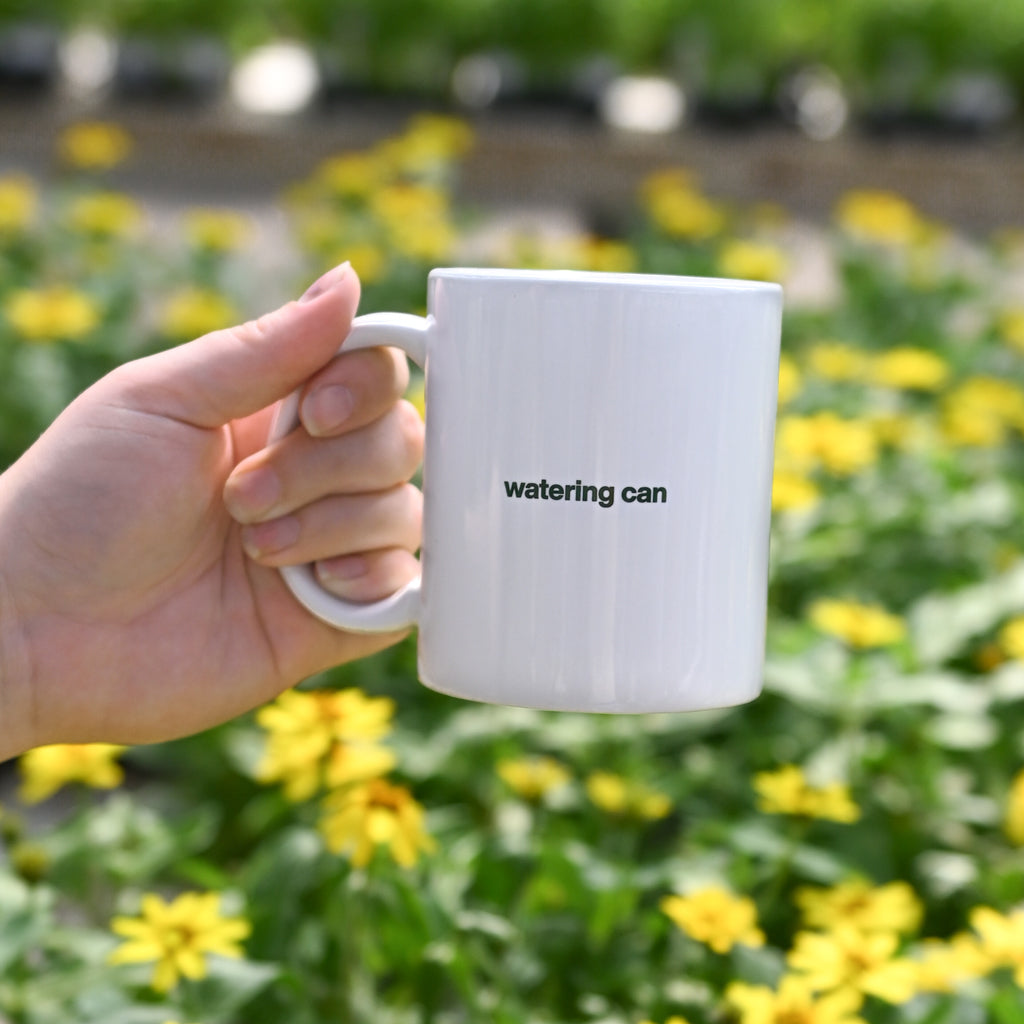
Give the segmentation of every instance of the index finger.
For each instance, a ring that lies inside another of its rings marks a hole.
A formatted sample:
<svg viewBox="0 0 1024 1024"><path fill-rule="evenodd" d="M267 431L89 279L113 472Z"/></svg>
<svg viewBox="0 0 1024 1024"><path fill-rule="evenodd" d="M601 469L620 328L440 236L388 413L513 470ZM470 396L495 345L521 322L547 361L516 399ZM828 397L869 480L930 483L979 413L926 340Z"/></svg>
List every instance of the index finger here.
<svg viewBox="0 0 1024 1024"><path fill-rule="evenodd" d="M367 425L380 417L403 396L409 382L409 370L406 356L395 348L378 347L357 350L349 353L343 351L304 386L299 405L300 420L309 434L315 437L334 436Z"/></svg>

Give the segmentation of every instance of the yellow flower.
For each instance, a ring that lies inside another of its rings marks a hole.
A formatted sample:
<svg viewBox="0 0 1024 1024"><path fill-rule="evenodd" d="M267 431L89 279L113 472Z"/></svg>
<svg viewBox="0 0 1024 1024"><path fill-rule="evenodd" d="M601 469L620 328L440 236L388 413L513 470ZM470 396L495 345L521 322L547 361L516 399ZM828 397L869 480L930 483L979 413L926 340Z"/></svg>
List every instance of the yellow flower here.
<svg viewBox="0 0 1024 1024"><path fill-rule="evenodd" d="M738 1024L865 1024L856 1013L861 1001L856 994L849 991L841 991L819 997L803 978L785 974L780 980L778 990L774 991L766 986L734 982L726 988L725 1001L739 1013Z"/></svg>
<svg viewBox="0 0 1024 1024"><path fill-rule="evenodd" d="M390 732L394 703L388 698L370 698L355 687L338 691L287 691L257 713L257 722L269 733L267 747L256 771L256 778L263 783L281 782L287 799L299 802L311 798L324 781L331 788L351 782L362 782L388 772L396 764L393 753L375 742Z"/></svg>
<svg viewBox="0 0 1024 1024"><path fill-rule="evenodd" d="M224 252L239 248L247 239L250 234L252 225L249 218L235 211L218 209L195 209L188 212L185 217L185 233L190 243L196 248L216 252Z"/></svg>
<svg viewBox="0 0 1024 1024"><path fill-rule="evenodd" d="M797 473L776 469L773 476L772 499L772 509L776 511L789 511L810 508L820 500L820 490L808 477Z"/></svg>
<svg viewBox="0 0 1024 1024"><path fill-rule="evenodd" d="M812 427L816 434L816 452L823 466L832 473L843 476L850 475L873 464L877 459L877 443L869 422L865 421L841 418L829 412L823 412L810 417Z"/></svg>
<svg viewBox="0 0 1024 1024"><path fill-rule="evenodd" d="M1013 308L1003 312L997 320L997 330L1002 340L1010 347L1024 354L1024 308ZM0 210L2 210L2 200L0 200ZM2 224L2 214L0 214L0 224Z"/></svg>
<svg viewBox="0 0 1024 1024"><path fill-rule="evenodd" d="M846 193L841 199L836 210L836 218L841 228L849 234L864 241L890 246L902 246L913 242L923 230L923 222L917 211L907 200L893 193L879 190L856 190Z"/></svg>
<svg viewBox="0 0 1024 1024"><path fill-rule="evenodd" d="M356 271L363 284L371 284L380 280L388 272L388 260L387 255L382 248L372 243L356 243L345 247L343 258L348 260Z"/></svg>
<svg viewBox="0 0 1024 1024"><path fill-rule="evenodd" d="M84 293L65 286L53 286L44 288L16 290L8 296L4 309L7 320L18 334L30 341L79 340L90 334L101 323L100 311L92 299Z"/></svg>
<svg viewBox="0 0 1024 1024"><path fill-rule="evenodd" d="M311 209L302 212L295 217L296 233L303 250L322 259L326 268L337 265L339 240L345 238L346 230L342 218L337 215L331 215Z"/></svg>
<svg viewBox="0 0 1024 1024"><path fill-rule="evenodd" d="M972 663L976 670L983 673L991 672L1007 660L1006 655L998 643L991 642L983 644L974 651L972 657Z"/></svg>
<svg viewBox="0 0 1024 1024"><path fill-rule="evenodd" d="M75 124L64 131L59 142L59 148L62 159L73 167L85 170L105 170L117 165L126 159L132 148L131 138L125 130L113 123L94 121Z"/></svg>
<svg viewBox="0 0 1024 1024"><path fill-rule="evenodd" d="M1024 615L1015 617L1007 622L999 632L998 641L1002 650L1007 656L1016 660L1024 661Z"/></svg>
<svg viewBox="0 0 1024 1024"><path fill-rule="evenodd" d="M366 783L335 791L324 799L324 813L319 826L330 850L335 853L348 853L354 867L365 867L378 846L386 847L396 862L403 867L412 867L421 853L431 853L436 845L425 830L423 809L404 787L395 786L382 779L375 779Z"/></svg>
<svg viewBox="0 0 1024 1024"><path fill-rule="evenodd" d="M978 935L981 953L988 958L993 967L1008 967L1014 969L1014 980L1016 985L1024 988L1024 910L1015 910L1006 916L989 907L981 906L973 909L969 916L971 926Z"/></svg>
<svg viewBox="0 0 1024 1024"><path fill-rule="evenodd" d="M820 599L811 606L809 616L813 624L819 629L842 640L850 646L859 649L863 649L888 646L898 642L905 636L906 628L903 619L888 612L880 606L833 599Z"/></svg>
<svg viewBox="0 0 1024 1024"><path fill-rule="evenodd" d="M786 354L781 354L779 362L778 402L780 406L792 400L800 390L802 384L800 371L794 359Z"/></svg>
<svg viewBox="0 0 1024 1024"><path fill-rule="evenodd" d="M865 879L852 879L827 889L804 887L797 890L795 900L801 911L806 925L811 928L828 930L843 923L863 931L887 931L899 933L909 933L916 930L922 918L923 908L912 887L906 883L899 881L880 886L873 886Z"/></svg>
<svg viewBox="0 0 1024 1024"><path fill-rule="evenodd" d="M472 146L474 139L473 131L466 122L455 118L426 114L414 118L405 132L399 136L385 140L374 147L373 152L396 174L406 174L419 175L433 172L465 154Z"/></svg>
<svg viewBox="0 0 1024 1024"><path fill-rule="evenodd" d="M387 172L379 158L369 153L346 153L329 158L321 163L315 172L315 180L321 183L330 192L343 198L365 198L369 196L387 180Z"/></svg>
<svg viewBox="0 0 1024 1024"><path fill-rule="evenodd" d="M783 469L795 472L806 473L818 467L817 439L813 423L810 417L787 415L777 419L775 446L776 471Z"/></svg>
<svg viewBox="0 0 1024 1024"><path fill-rule="evenodd" d="M698 191L692 179L685 171L675 169L656 173L648 177L640 188L648 216L654 225L670 236L690 241L707 240L721 231L725 223L725 216L722 209Z"/></svg>
<svg viewBox="0 0 1024 1024"><path fill-rule="evenodd" d="M639 782L628 780L616 774L598 771L590 774L586 781L586 791L592 802L601 809L610 813L628 815L649 820L662 819L670 813L671 802L668 796Z"/></svg>
<svg viewBox="0 0 1024 1024"><path fill-rule="evenodd" d="M129 235L139 226L143 218L141 209L135 201L126 195L110 191L94 193L80 197L72 203L67 220L71 228L82 233L107 238L117 238Z"/></svg>
<svg viewBox="0 0 1024 1024"><path fill-rule="evenodd" d="M1024 770L1021 770L1012 781L1007 798L1004 821L1004 829L1011 842L1019 846L1024 846Z"/></svg>
<svg viewBox="0 0 1024 1024"><path fill-rule="evenodd" d="M45 800L66 784L77 782L95 788L108 789L117 787L123 780L123 771L113 760L127 748L122 746L96 743L92 744L59 744L38 747L19 757L18 767L23 780L19 794L24 803L35 803Z"/></svg>
<svg viewBox="0 0 1024 1024"><path fill-rule="evenodd" d="M774 771L757 773L754 778L754 788L758 795L758 809L764 813L787 814L851 823L860 818L860 808L854 803L845 784L837 782L828 783L823 786L815 786L809 783L801 769L795 765L785 765Z"/></svg>
<svg viewBox="0 0 1024 1024"><path fill-rule="evenodd" d="M392 184L376 190L370 198L370 208L381 221L396 228L409 221L424 220L435 220L447 216L449 205L448 199L444 192L436 187L408 182Z"/></svg>
<svg viewBox="0 0 1024 1024"><path fill-rule="evenodd" d="M943 433L953 443L968 446L991 447L1000 444L1005 440L1008 426L1024 431L1024 391L1007 381L985 376L976 376L968 379L946 395L943 404Z"/></svg>
<svg viewBox="0 0 1024 1024"><path fill-rule="evenodd" d="M417 376L410 381L409 387L404 397L409 402L415 407L421 418L425 420L426 415L425 392L425 379L421 376Z"/></svg>
<svg viewBox="0 0 1024 1024"><path fill-rule="evenodd" d="M243 954L239 944L250 934L250 925L244 918L224 918L219 911L219 894L187 892L168 903L156 894L148 894L142 897L140 916L136 918L120 916L112 919L112 931L128 939L109 956L113 965L156 962L151 984L157 992L168 992L176 986L181 976L192 979L202 979L207 973L206 956L213 954L239 959Z"/></svg>
<svg viewBox="0 0 1024 1024"><path fill-rule="evenodd" d="M828 380L837 381L854 381L863 379L870 365L870 361L864 352L854 347L838 341L824 341L813 346L808 353L808 365L815 374Z"/></svg>
<svg viewBox="0 0 1024 1024"><path fill-rule="evenodd" d="M0 178L0 234L20 232L26 229L31 223L35 216L38 204L38 192L32 180L24 175L11 175Z"/></svg>
<svg viewBox="0 0 1024 1024"><path fill-rule="evenodd" d="M788 468L808 470L818 465L838 476L849 476L875 463L878 457L878 446L875 434L869 420L843 419L828 410L805 417L785 416L779 421L776 439L780 462Z"/></svg>
<svg viewBox="0 0 1024 1024"><path fill-rule="evenodd" d="M737 944L754 947L762 946L766 938L757 926L756 904L748 898L736 896L721 887L709 886L694 891L687 895L671 895L664 897L660 903L661 910L684 932L692 938L707 945L718 954L728 953Z"/></svg>
<svg viewBox="0 0 1024 1024"><path fill-rule="evenodd" d="M875 383L892 388L929 391L938 390L946 381L951 373L947 362L933 353L923 349L907 347L893 349L875 358L871 367L871 376Z"/></svg>
<svg viewBox="0 0 1024 1024"><path fill-rule="evenodd" d="M875 412L868 415L867 421L874 433L879 444L893 448L909 450L926 446L930 439L931 432L927 421L897 412Z"/></svg>
<svg viewBox="0 0 1024 1024"><path fill-rule="evenodd" d="M400 182L377 189L369 198L370 209L386 230L390 246L398 253L426 262L442 259L450 252L456 242L456 233L449 221L449 203L447 195L436 187L409 182ZM364 278L357 258L350 254L353 264Z"/></svg>
<svg viewBox="0 0 1024 1024"><path fill-rule="evenodd" d="M953 444L970 447L996 447L1006 440L1007 430L1005 422L992 410L960 403L951 395L944 405L941 427L944 437Z"/></svg>
<svg viewBox="0 0 1024 1024"><path fill-rule="evenodd" d="M776 246L768 244L742 240L735 240L726 244L718 255L718 272L723 276L729 278L776 282L782 281L786 275L788 267L788 260L784 252Z"/></svg>
<svg viewBox="0 0 1024 1024"><path fill-rule="evenodd" d="M601 272L626 273L636 270L636 254L628 244L610 239L588 236L580 240L579 264L581 269Z"/></svg>
<svg viewBox="0 0 1024 1024"><path fill-rule="evenodd" d="M856 994L859 1004L866 994L894 1004L904 1003L916 994L917 970L911 961L895 956L900 940L894 932L864 932L846 925L840 925L827 933L801 932L796 935L792 949L787 956L787 962L792 970L800 974L808 985L817 992L844 992Z"/></svg>
<svg viewBox="0 0 1024 1024"><path fill-rule="evenodd" d="M689 1024L689 1022L684 1018L678 1015L674 1015L665 1020L663 1024ZM640 1022L640 1024L654 1024L654 1022L648 1020Z"/></svg>
<svg viewBox="0 0 1024 1024"><path fill-rule="evenodd" d="M454 227L444 219L409 220L403 228L396 225L390 229L389 243L396 252L411 259L426 263L436 263L445 260L452 251L457 241L457 236Z"/></svg>
<svg viewBox="0 0 1024 1024"><path fill-rule="evenodd" d="M965 982L984 976L992 969L992 962L983 952L975 936L962 933L952 937L948 942L936 939L925 939L920 943L913 962L917 970L917 987L920 992L952 993Z"/></svg>
<svg viewBox="0 0 1024 1024"><path fill-rule="evenodd" d="M475 140L474 131L468 122L459 118L443 115L424 113L412 118L407 129L407 138L413 138L422 149L430 149L435 153L448 159L464 156L472 147Z"/></svg>
<svg viewBox="0 0 1024 1024"><path fill-rule="evenodd" d="M650 173L641 184L639 192L642 198L650 200L662 194L696 190L696 177L687 169L680 167L669 167Z"/></svg>
<svg viewBox="0 0 1024 1024"><path fill-rule="evenodd" d="M189 340L231 325L240 319L239 311L225 295L211 289L191 286L182 289L170 296L163 308L160 325L164 334L173 339Z"/></svg>
<svg viewBox="0 0 1024 1024"><path fill-rule="evenodd" d="M567 784L571 777L569 772L561 762L546 756L534 756L512 759L506 759L499 762L496 770L501 779L518 795L529 800L538 800L552 790Z"/></svg>

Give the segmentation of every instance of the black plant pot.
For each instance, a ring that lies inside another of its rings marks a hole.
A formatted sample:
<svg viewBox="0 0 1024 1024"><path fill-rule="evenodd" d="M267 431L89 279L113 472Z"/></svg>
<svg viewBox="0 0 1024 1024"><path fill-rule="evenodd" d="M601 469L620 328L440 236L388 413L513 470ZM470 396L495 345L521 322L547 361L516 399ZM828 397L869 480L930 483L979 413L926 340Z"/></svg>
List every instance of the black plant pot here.
<svg viewBox="0 0 1024 1024"><path fill-rule="evenodd" d="M696 98L693 111L693 121L701 127L712 130L733 131L747 131L773 124L780 123L781 119L777 106L769 96L753 95L703 95Z"/></svg>
<svg viewBox="0 0 1024 1024"><path fill-rule="evenodd" d="M120 99L162 102L199 103L212 100L222 93L230 73L230 59L221 42L208 37L193 37L164 39L129 37L119 41L113 88L114 94Z"/></svg>
<svg viewBox="0 0 1024 1024"><path fill-rule="evenodd" d="M25 22L0 29L0 95L43 94L53 88L58 76L58 50L59 38L56 30L48 25Z"/></svg>
<svg viewBox="0 0 1024 1024"><path fill-rule="evenodd" d="M983 71L979 73L955 73L948 76L933 89L928 99L871 103L861 113L859 119L862 128L870 135L882 138L903 136L919 138L976 140L996 137L1012 128L1017 112L1018 100L1009 84L997 75Z"/></svg>

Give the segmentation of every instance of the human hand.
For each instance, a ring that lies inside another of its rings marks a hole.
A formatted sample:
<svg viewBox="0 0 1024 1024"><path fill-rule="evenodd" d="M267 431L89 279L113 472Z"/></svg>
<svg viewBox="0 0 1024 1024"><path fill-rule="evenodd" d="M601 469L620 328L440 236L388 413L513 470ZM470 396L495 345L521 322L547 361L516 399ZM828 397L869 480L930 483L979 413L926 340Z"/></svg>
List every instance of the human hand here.
<svg viewBox="0 0 1024 1024"><path fill-rule="evenodd" d="M257 320L120 367L78 397L19 461L0 477L0 760L36 745L57 742L155 742L202 730L263 703L310 674L384 648L404 634L363 635L334 630L306 613L283 584L276 566L317 560L322 583L348 600L376 600L410 580L417 570L412 553L419 544L420 494L407 481L422 456L422 425L414 409L400 399L408 376L404 358L389 349L367 349L334 358L358 305L359 284L345 265L324 276L304 296ZM269 448L264 447L276 402L305 382L301 427ZM348 415L332 426L325 385L335 385L333 412Z"/></svg>

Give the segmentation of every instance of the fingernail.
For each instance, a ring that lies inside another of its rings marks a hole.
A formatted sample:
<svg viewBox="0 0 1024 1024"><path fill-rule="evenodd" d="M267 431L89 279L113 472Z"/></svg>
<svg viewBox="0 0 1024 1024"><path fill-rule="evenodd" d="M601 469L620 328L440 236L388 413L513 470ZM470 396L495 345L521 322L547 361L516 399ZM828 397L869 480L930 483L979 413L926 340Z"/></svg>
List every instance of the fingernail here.
<svg viewBox="0 0 1024 1024"><path fill-rule="evenodd" d="M279 477L269 466L261 466L254 469L242 472L229 478L224 488L224 501L232 517L241 523L249 523L270 512L281 496L281 485Z"/></svg>
<svg viewBox="0 0 1024 1024"><path fill-rule="evenodd" d="M350 262L346 261L327 271L310 286L298 301L302 303L308 303L318 298L332 289L343 280L350 268Z"/></svg>
<svg viewBox="0 0 1024 1024"><path fill-rule="evenodd" d="M332 581L341 581L354 579L365 575L369 568L369 561L365 556L355 554L342 556L318 562L316 568L317 574L321 581L326 584Z"/></svg>
<svg viewBox="0 0 1024 1024"><path fill-rule="evenodd" d="M339 428L352 413L355 407L355 399L350 389L342 385L328 385L311 392L304 400L300 412L302 422L308 432L314 436L322 436Z"/></svg>
<svg viewBox="0 0 1024 1024"><path fill-rule="evenodd" d="M268 522L242 527L241 538L243 546L250 557L255 558L283 551L296 543L300 534L299 520L293 516L285 516Z"/></svg>
<svg viewBox="0 0 1024 1024"><path fill-rule="evenodd" d="M358 592L353 593L350 584L354 581L365 577L369 570L369 560L358 554L338 557L318 562L315 569L317 578L321 585L339 597L352 599L359 596Z"/></svg>

